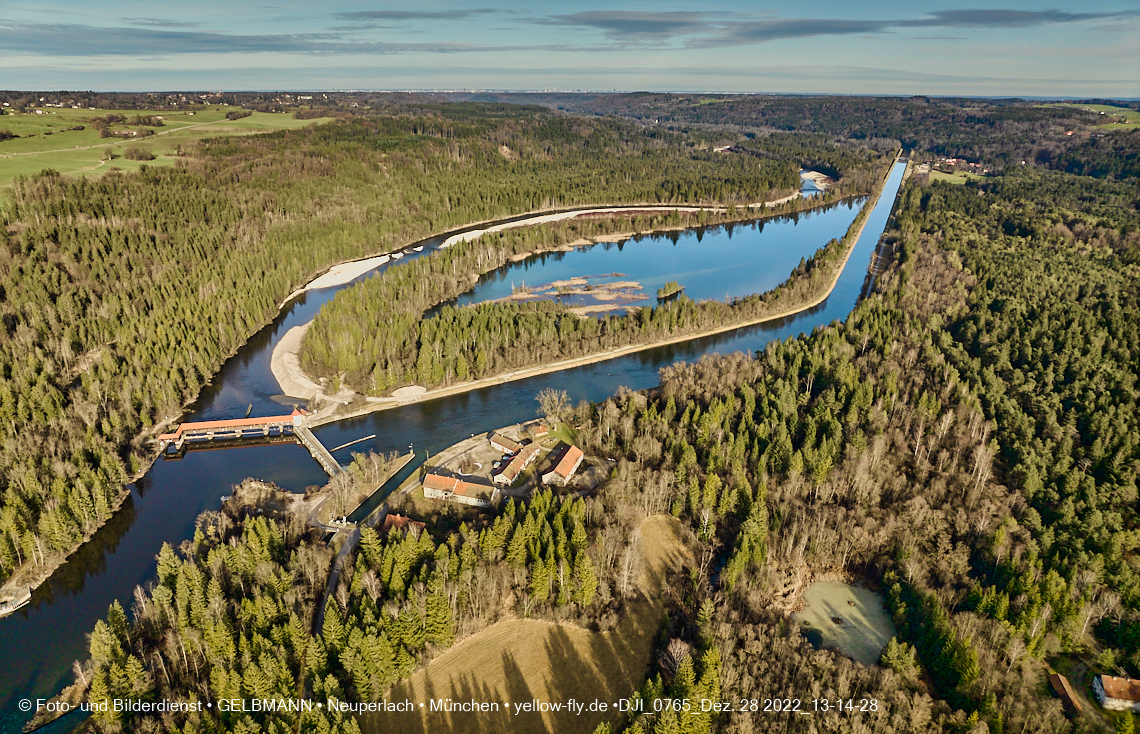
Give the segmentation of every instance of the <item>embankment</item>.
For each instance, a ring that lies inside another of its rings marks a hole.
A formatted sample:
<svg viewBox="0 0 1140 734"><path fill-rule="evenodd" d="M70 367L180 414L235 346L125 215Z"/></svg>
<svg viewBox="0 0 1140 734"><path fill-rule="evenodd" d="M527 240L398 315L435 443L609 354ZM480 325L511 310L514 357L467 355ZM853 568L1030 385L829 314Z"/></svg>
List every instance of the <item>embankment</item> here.
<svg viewBox="0 0 1140 734"><path fill-rule="evenodd" d="M313 427L415 402L425 401L613 359L652 348L690 341L746 327L787 318L818 306L830 296L845 268L862 234L869 214L877 203L889 174L889 168L887 174L864 206L852 228L844 238L844 253L835 266L826 287L814 297L779 312L739 321L735 321L697 332L691 332L667 339L650 341L616 348L596 353L519 369L493 376L433 389L420 389L405 395L396 394L387 398L366 398L363 405L358 404L346 409L344 397L339 395L310 419L309 424ZM274 349L272 364L285 365L287 348L283 339ZM293 381L297 375L284 373L277 379L284 385L283 379ZM294 349L299 352L301 342L297 339ZM299 370L299 359L294 357L289 363L296 363Z"/></svg>

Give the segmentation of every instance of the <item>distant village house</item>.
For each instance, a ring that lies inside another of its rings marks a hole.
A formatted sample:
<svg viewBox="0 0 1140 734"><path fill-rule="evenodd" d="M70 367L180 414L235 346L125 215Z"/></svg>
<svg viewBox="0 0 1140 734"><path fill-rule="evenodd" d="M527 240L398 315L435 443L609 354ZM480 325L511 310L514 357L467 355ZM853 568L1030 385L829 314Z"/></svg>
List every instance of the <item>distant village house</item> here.
<svg viewBox="0 0 1140 734"><path fill-rule="evenodd" d="M1105 675L1097 675L1093 681L1093 691L1096 698L1103 707L1110 710L1140 712L1140 680L1129 679Z"/></svg>
<svg viewBox="0 0 1140 734"><path fill-rule="evenodd" d="M542 484L565 486L570 480L580 466L584 458L584 452L576 446L571 445L559 462L553 469L542 476Z"/></svg>

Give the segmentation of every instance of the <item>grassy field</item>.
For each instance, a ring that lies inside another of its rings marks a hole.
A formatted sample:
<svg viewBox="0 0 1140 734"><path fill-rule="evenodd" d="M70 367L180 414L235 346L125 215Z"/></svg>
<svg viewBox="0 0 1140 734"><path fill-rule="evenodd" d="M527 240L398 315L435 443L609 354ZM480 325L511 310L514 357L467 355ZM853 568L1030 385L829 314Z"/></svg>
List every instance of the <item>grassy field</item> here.
<svg viewBox="0 0 1140 734"><path fill-rule="evenodd" d="M191 113L108 110L43 109L41 115L9 112L0 117L0 131L5 130L20 137L0 141L0 187L10 185L16 176L33 174L49 168L68 175L97 176L112 170L136 170L143 165L157 166L174 165L177 148L201 139L222 136L255 134L280 129L295 128L326 122L332 119L296 120L291 113L256 113L238 120L226 120L225 115L233 107L209 107ZM155 135L139 139L121 138L102 138L90 120L113 113L127 118L152 114L163 118L163 127L113 125L113 131L154 131ZM156 157L150 161L127 160L125 150L132 147L144 148ZM108 153L113 157L109 160L104 159Z"/></svg>
<svg viewBox="0 0 1140 734"><path fill-rule="evenodd" d="M929 176L931 181L943 181L954 184L964 184L967 180L974 179L984 179L985 177L980 175L965 172L947 173L935 170L931 170Z"/></svg>
<svg viewBox="0 0 1140 734"><path fill-rule="evenodd" d="M1071 104L1057 103L1042 106L1047 107L1068 107L1100 113L1104 113L1105 117L1112 116L1124 119L1124 122L1111 123L1107 122L1096 126L1101 128L1114 129L1132 129L1140 126L1140 111L1112 105L1088 104Z"/></svg>
<svg viewBox="0 0 1140 734"><path fill-rule="evenodd" d="M387 693L385 700L397 702L409 699L418 706L415 713L370 714L359 719L363 732L410 733L461 731L476 734L508 731L517 734L556 732L590 734L601 721L616 721L624 717L612 705L630 695L643 682L663 612L658 593L668 570L685 562L687 555L676 518L658 516L645 520L641 529L646 571L641 586L646 597L630 604L618 627L607 633L591 632L572 625L522 619L504 621L466 639ZM580 715L549 712L515 714L514 703L527 703L535 699L546 702L601 701L611 704L607 712L585 711ZM430 699L449 699L456 702L498 702L499 712L475 713L430 712ZM511 703L509 714L502 704Z"/></svg>

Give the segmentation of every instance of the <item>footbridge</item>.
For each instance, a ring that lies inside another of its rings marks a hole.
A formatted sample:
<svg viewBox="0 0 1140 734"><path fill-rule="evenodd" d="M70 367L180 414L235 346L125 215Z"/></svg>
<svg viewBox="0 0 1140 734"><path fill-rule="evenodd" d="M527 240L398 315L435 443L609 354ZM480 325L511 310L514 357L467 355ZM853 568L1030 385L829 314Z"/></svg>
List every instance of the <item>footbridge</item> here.
<svg viewBox="0 0 1140 734"><path fill-rule="evenodd" d="M172 432L159 435L155 440L164 456L168 454L168 448L173 447L176 454L181 454L185 449L193 447L216 447L215 442L226 442L253 439L265 439L275 437L292 437L307 448L328 475L333 476L344 471L333 456L319 441L306 425L307 412L296 407L289 415L193 422L182 423Z"/></svg>

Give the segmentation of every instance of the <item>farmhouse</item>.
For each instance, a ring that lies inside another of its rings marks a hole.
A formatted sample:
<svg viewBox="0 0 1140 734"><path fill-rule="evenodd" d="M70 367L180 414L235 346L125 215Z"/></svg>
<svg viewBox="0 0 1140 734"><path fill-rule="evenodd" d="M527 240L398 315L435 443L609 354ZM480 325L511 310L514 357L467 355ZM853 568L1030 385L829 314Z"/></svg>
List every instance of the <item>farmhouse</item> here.
<svg viewBox="0 0 1140 734"><path fill-rule="evenodd" d="M1097 675L1093 681L1093 689L1095 697L1104 708L1112 710L1131 710L1140 713L1140 680L1129 679L1105 675Z"/></svg>
<svg viewBox="0 0 1140 734"><path fill-rule="evenodd" d="M1079 714L1083 711L1081 705L1068 679L1064 676L1057 673L1052 673L1049 678L1051 686L1056 694L1061 700L1064 709L1067 713L1074 714Z"/></svg>
<svg viewBox="0 0 1140 734"><path fill-rule="evenodd" d="M542 482L546 485L556 484L564 487L570 480L581 464L584 458L584 452L576 446L571 445L559 462L553 469L542 476Z"/></svg>
<svg viewBox="0 0 1140 734"><path fill-rule="evenodd" d="M449 477L429 472L423 479L423 490L425 498L450 501L482 508L490 508L496 498L497 490L487 486L467 482L455 477Z"/></svg>
<svg viewBox="0 0 1140 734"><path fill-rule="evenodd" d="M536 443L525 445L494 478L494 483L506 486L512 486L525 469L538 457L541 447Z"/></svg>
<svg viewBox="0 0 1140 734"><path fill-rule="evenodd" d="M387 514L382 527L382 533L386 535L393 530L410 530L416 537L426 526L424 523L412 520L407 516L396 514Z"/></svg>
<svg viewBox="0 0 1140 734"><path fill-rule="evenodd" d="M521 445L515 441L498 434L492 434L489 438L490 444L493 448L506 454L514 454L520 450Z"/></svg>

